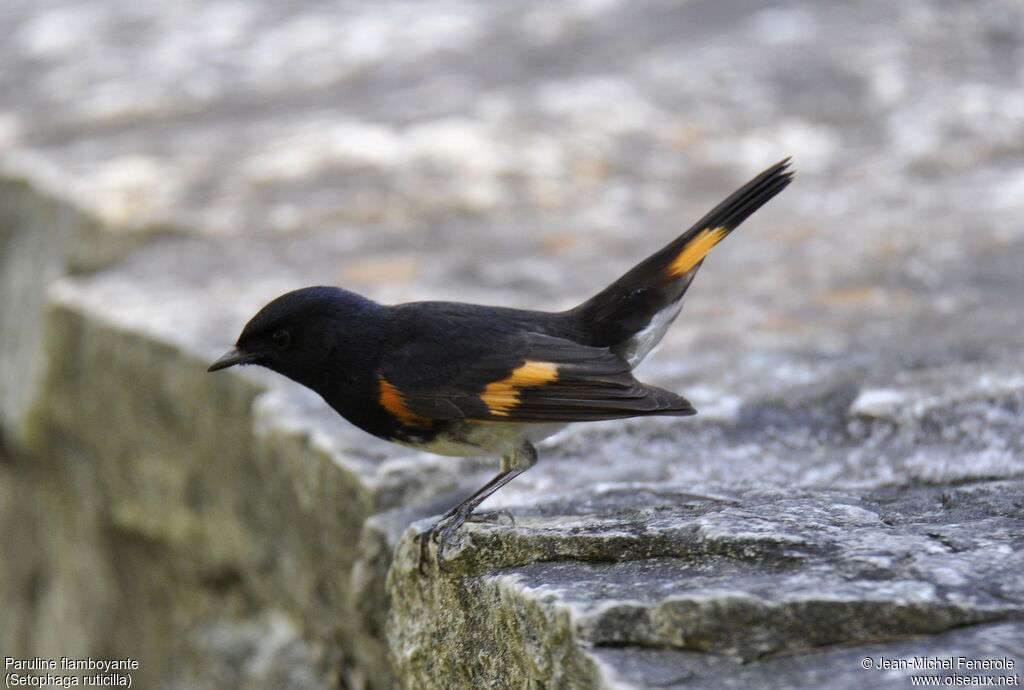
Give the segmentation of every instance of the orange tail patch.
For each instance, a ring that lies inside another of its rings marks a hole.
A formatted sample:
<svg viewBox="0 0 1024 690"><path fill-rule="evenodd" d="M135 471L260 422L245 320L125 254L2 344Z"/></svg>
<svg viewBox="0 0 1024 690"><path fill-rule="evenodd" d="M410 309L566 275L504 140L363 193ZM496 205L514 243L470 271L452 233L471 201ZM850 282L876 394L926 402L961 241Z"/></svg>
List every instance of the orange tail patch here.
<svg viewBox="0 0 1024 690"><path fill-rule="evenodd" d="M668 267L668 273L671 278L677 278L683 276L694 268L718 242L728 234L729 230L723 226L712 228L707 228L701 231L691 240L687 243Z"/></svg>

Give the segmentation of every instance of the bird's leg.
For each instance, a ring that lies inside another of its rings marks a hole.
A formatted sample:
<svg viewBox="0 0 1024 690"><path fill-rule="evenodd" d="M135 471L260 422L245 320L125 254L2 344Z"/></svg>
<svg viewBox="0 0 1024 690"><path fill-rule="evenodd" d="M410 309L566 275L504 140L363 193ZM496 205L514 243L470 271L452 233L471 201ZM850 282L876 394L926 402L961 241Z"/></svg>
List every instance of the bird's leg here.
<svg viewBox="0 0 1024 690"><path fill-rule="evenodd" d="M502 471L469 498L454 506L429 528L418 536L420 543L420 552L419 569L421 573L425 573L425 566L427 559L429 543L434 540L440 526L444 521L453 518L474 498L482 492L490 490L499 482L507 483L506 477L511 473L511 469L506 469L506 458L502 458Z"/></svg>
<svg viewBox="0 0 1024 690"><path fill-rule="evenodd" d="M451 516L441 532L438 542L438 563L442 563L444 559L444 552L450 544L453 536L480 504L515 478L533 466L537 460L537 452L529 441L524 440L518 449L512 455L502 458L502 471L490 482L479 490L472 496L457 506L450 512Z"/></svg>
<svg viewBox="0 0 1024 690"><path fill-rule="evenodd" d="M502 458L501 472L471 496L448 511L440 520L421 536L421 571L426 557L427 543L439 534L438 545L438 560L439 564L444 560L444 553L454 534L480 504L516 477L532 467L537 462L537 451L529 441L524 440L518 449L510 455ZM438 529L445 520L449 521L438 534Z"/></svg>

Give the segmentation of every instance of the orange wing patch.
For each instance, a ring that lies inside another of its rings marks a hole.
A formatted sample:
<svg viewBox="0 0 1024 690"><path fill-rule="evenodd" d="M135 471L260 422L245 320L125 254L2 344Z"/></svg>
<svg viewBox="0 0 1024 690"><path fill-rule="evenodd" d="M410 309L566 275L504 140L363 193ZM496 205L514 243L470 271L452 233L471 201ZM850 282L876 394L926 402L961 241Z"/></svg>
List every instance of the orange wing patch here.
<svg viewBox="0 0 1024 690"><path fill-rule="evenodd" d="M383 377L378 377L379 387L379 402L386 410L404 424L408 426L421 427L430 427L434 423L430 419L417 414L410 410L401 392Z"/></svg>
<svg viewBox="0 0 1024 690"><path fill-rule="evenodd" d="M688 242L676 257L668 269L669 274L674 279L687 273L695 267L706 255L729 231L726 227L720 226L715 228L706 228L696 235L692 240Z"/></svg>
<svg viewBox="0 0 1024 690"><path fill-rule="evenodd" d="M523 365L514 370L509 376L501 380L488 384L480 397L487 406L491 414L495 416L508 416L510 410L516 407L520 401L520 389L540 386L558 380L558 369L554 363L539 361L526 361Z"/></svg>

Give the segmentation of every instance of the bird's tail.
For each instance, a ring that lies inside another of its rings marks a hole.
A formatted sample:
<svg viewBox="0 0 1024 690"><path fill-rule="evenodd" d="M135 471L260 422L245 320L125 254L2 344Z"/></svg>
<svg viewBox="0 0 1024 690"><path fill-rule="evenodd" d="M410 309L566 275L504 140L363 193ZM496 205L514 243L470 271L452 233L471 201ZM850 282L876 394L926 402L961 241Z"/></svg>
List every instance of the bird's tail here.
<svg viewBox="0 0 1024 690"><path fill-rule="evenodd" d="M787 170L789 162L787 158L761 173L722 202L677 239L636 266L604 290L574 310L581 327L591 334L595 344L608 347L635 367L658 343L681 309L683 297L707 253L736 227L789 184L793 173Z"/></svg>

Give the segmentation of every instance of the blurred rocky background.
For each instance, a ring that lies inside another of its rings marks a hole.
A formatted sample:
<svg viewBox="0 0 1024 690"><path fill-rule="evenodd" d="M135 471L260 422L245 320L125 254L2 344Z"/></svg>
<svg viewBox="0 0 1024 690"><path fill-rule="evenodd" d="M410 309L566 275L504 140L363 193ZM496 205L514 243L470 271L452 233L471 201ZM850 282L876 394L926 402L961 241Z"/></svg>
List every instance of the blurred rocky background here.
<svg viewBox="0 0 1024 690"><path fill-rule="evenodd" d="M1019 0L695 1L365 2L4 0L0 19L0 656L137 658L136 688L909 687L911 671L862 670L862 658L963 657L1024 659L1024 9ZM204 373L258 306L285 290L318 283L343 285L384 301L438 298L553 309L573 306L670 239L763 167L792 154L797 181L711 254L646 379L686 394L699 416L574 427L541 449L542 462L487 504L509 509L516 519L467 526L464 546L447 571L416 572L415 529L490 477L495 461L424 456L361 435L299 387L260 372Z"/></svg>

